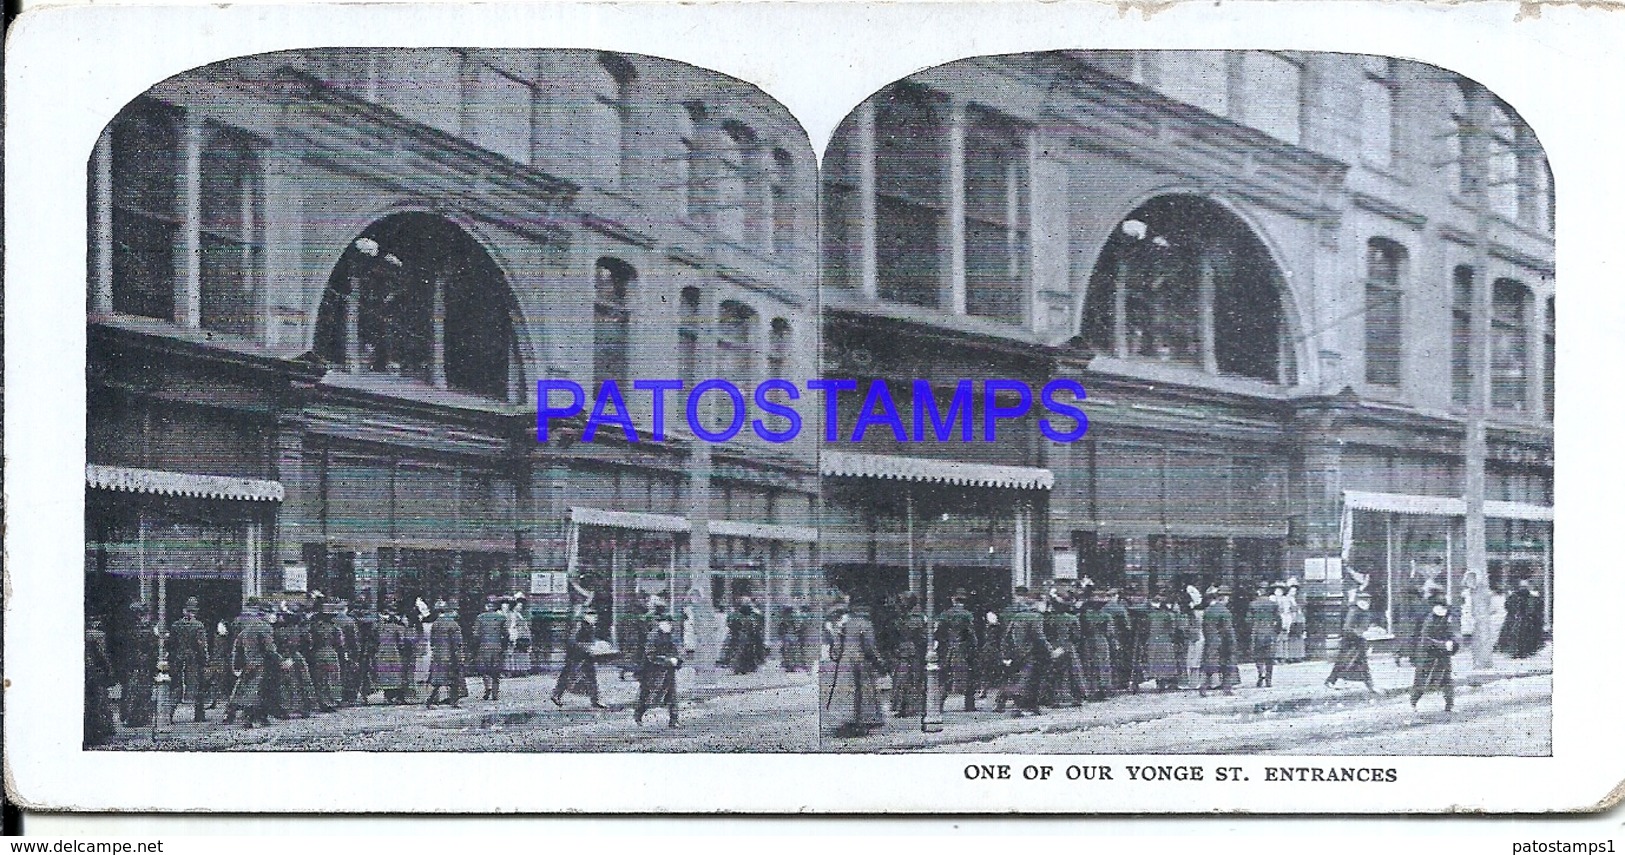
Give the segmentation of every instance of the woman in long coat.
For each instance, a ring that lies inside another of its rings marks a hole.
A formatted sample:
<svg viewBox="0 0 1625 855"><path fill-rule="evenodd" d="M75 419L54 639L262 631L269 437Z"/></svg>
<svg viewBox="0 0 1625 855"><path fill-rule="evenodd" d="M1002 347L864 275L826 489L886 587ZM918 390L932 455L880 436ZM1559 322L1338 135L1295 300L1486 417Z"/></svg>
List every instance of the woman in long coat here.
<svg viewBox="0 0 1625 855"><path fill-rule="evenodd" d="M917 600L911 595L902 604L905 613L900 625L897 642L894 651L891 708L894 715L901 717L918 715L923 711L924 691L924 665L927 628L926 620Z"/></svg>
<svg viewBox="0 0 1625 855"><path fill-rule="evenodd" d="M1113 666L1115 634L1111 615L1104 610L1106 602L1103 594L1090 593L1080 615L1082 643L1078 654L1085 692L1088 699L1096 701L1104 700L1113 685Z"/></svg>
<svg viewBox="0 0 1625 855"><path fill-rule="evenodd" d="M1544 646L1544 615L1541 601L1528 580L1520 580L1517 587L1506 598L1506 614L1495 648L1515 659L1522 659L1533 655Z"/></svg>
<svg viewBox="0 0 1625 855"><path fill-rule="evenodd" d="M425 709L435 704L442 688L447 690L446 704L457 708L461 698L467 693L463 670L465 659L463 637L456 609L442 604L437 604L436 610L439 614L431 626L430 635L431 654L428 679L431 690L425 704Z"/></svg>
<svg viewBox="0 0 1625 855"><path fill-rule="evenodd" d="M251 600L238 619L237 630L230 658L232 669L236 677L226 716L229 724L236 710L242 709L245 729L267 722L266 705L269 686L266 681L270 670L281 668L283 661L276 647L272 627L261 617L259 603Z"/></svg>
<svg viewBox="0 0 1625 855"><path fill-rule="evenodd" d="M634 722L641 725L644 714L651 706L666 707L668 711L668 727L678 727L678 706L676 684L677 672L682 663L672 631L673 626L669 616L662 615L644 639L642 657L638 672L639 694L634 711Z"/></svg>
<svg viewBox="0 0 1625 855"><path fill-rule="evenodd" d="M1044 613L1044 633L1050 644L1063 650L1063 654L1050 662L1050 678L1047 682L1046 702L1059 703L1064 702L1074 706L1080 705L1085 696L1079 652L1082 633L1080 621L1074 610L1071 596L1061 595L1052 600L1049 610Z"/></svg>
<svg viewBox="0 0 1625 855"><path fill-rule="evenodd" d="M886 669L876 641L874 627L868 616L868 607L854 606L851 611L835 622L831 651L834 679L824 702L826 712L840 702L838 709L850 711L837 732L847 736L861 736L883 725L878 686L878 675Z"/></svg>
<svg viewBox="0 0 1625 855"><path fill-rule="evenodd" d="M1176 604L1164 598L1158 600L1146 614L1146 641L1142 665L1144 678L1155 681L1159 692L1178 688L1184 669L1183 643L1184 619Z"/></svg>
<svg viewBox="0 0 1625 855"><path fill-rule="evenodd" d="M588 696L592 709L608 709L600 701L595 660L593 656L593 646L596 639L595 629L598 618L596 611L589 608L583 612L566 642L565 659L550 699L557 706L563 706L563 695L567 692Z"/></svg>
<svg viewBox="0 0 1625 855"><path fill-rule="evenodd" d="M283 715L297 714L302 718L308 718L316 701L315 693L308 663L303 652L307 645L308 631L300 614L289 612L280 615L272 633L281 655L292 664L282 672L281 679L277 681L278 689L278 703Z"/></svg>
<svg viewBox="0 0 1625 855"><path fill-rule="evenodd" d="M378 633L378 648L375 660L375 675L376 685L383 693L386 703L399 704L406 700L407 694L411 687L409 666L412 656L408 632L401 617L393 614L386 614L381 617Z"/></svg>

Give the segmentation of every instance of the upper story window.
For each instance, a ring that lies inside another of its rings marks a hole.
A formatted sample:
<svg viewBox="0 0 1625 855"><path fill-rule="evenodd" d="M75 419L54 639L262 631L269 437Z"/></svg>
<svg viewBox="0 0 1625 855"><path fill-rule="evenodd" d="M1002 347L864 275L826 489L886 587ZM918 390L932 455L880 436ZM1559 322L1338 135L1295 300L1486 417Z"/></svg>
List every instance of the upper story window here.
<svg viewBox="0 0 1625 855"><path fill-rule="evenodd" d="M112 311L166 320L175 320L175 291L180 270L181 240L185 219L181 190L183 174L181 110L155 101L139 98L121 112L111 125L112 249Z"/></svg>
<svg viewBox="0 0 1625 855"><path fill-rule="evenodd" d="M1455 268L1452 275L1451 334L1451 356L1452 402L1461 408L1470 405L1473 398L1473 356L1472 352L1474 303L1474 269L1463 264Z"/></svg>
<svg viewBox="0 0 1625 855"><path fill-rule="evenodd" d="M875 201L878 295L881 299L923 306L940 306L945 283L948 211L948 141L945 99L923 88L909 85L895 85L882 92L875 102L874 138Z"/></svg>
<svg viewBox="0 0 1625 855"><path fill-rule="evenodd" d="M968 109L964 149L964 193L965 313L1018 323L1024 319L1030 254L1029 229L1028 145L1025 129L986 109Z"/></svg>
<svg viewBox="0 0 1625 855"><path fill-rule="evenodd" d="M432 214L409 213L390 216L370 226L347 248L331 277L318 314L315 349L324 359L348 373L387 375L504 400L520 398L523 387L511 373L517 366L511 297L500 269L480 245L454 223Z"/></svg>
<svg viewBox="0 0 1625 855"><path fill-rule="evenodd" d="M1393 165L1396 143L1396 106L1398 87L1395 60L1386 57L1366 56L1362 58L1363 73L1361 87L1361 155L1368 164L1385 169Z"/></svg>
<svg viewBox="0 0 1625 855"><path fill-rule="evenodd" d="M1555 296L1547 298L1546 313L1546 321L1544 333L1544 361L1543 365L1544 377L1544 413L1548 419L1555 419Z"/></svg>
<svg viewBox="0 0 1625 855"><path fill-rule="evenodd" d="M721 376L733 381L736 385L753 384L756 378L756 356L753 339L757 318L755 311L745 304L733 301L724 301L719 308L717 339L718 353L718 366Z"/></svg>
<svg viewBox="0 0 1625 855"><path fill-rule="evenodd" d="M1510 220L1517 220L1519 216L1520 187L1519 183L1520 173L1517 124L1504 104L1489 104L1484 169L1485 190L1490 208L1495 214Z"/></svg>
<svg viewBox="0 0 1625 855"><path fill-rule="evenodd" d="M1368 383L1387 386L1399 386L1402 376L1404 279L1407 257L1404 247L1387 239L1375 238L1368 243L1365 294L1365 378Z"/></svg>
<svg viewBox="0 0 1625 855"><path fill-rule="evenodd" d="M94 311L144 316L236 335L253 335L256 326L263 261L263 141L242 130L191 116L178 108L143 97L133 102L111 123L92 159L90 213L92 221L92 307Z"/></svg>
<svg viewBox="0 0 1625 855"><path fill-rule="evenodd" d="M718 234L725 239L738 243L745 241L749 211L749 193L752 173L751 162L755 145L755 135L741 123L730 121L724 123L718 140L716 193L714 208L714 221Z"/></svg>
<svg viewBox="0 0 1625 855"><path fill-rule="evenodd" d="M627 127L630 113L630 88L636 76L634 67L625 59L615 54L603 53L598 56L597 66L593 75L591 100L587 103L588 111L590 154L599 164L598 176L607 186L617 186L623 181L626 162L626 147L630 141Z"/></svg>
<svg viewBox="0 0 1625 855"><path fill-rule="evenodd" d="M680 218L690 222L699 222L704 206L705 190L703 180L704 173L703 150L697 128L704 115L704 107L698 101L674 106L671 111L677 146L672 159L673 171L671 185L677 197L677 209Z"/></svg>
<svg viewBox="0 0 1625 855"><path fill-rule="evenodd" d="M261 165L262 143L250 134L222 125L207 123L201 159L200 262L200 327L244 336L253 334L257 309L263 252Z"/></svg>
<svg viewBox="0 0 1625 855"><path fill-rule="evenodd" d="M1274 382L1289 382L1292 374L1281 300L1282 278L1263 244L1237 216L1201 196L1162 196L1135 210L1114 229L1091 277L1084 326L1086 336L1097 350L1123 359L1185 364L1211 373L1236 375Z"/></svg>
<svg viewBox="0 0 1625 855"><path fill-rule="evenodd" d="M703 322L701 311L701 293L699 287L689 286L682 288L679 297L679 308L677 332L678 342L679 379L683 381L686 388L691 388L699 382L701 333Z"/></svg>
<svg viewBox="0 0 1625 855"><path fill-rule="evenodd" d="M1445 148L1441 153L1449 187L1452 193L1467 196L1474 192L1477 173L1474 164L1469 163L1470 137L1473 132L1464 85L1461 81L1454 81L1445 86L1447 125L1444 132Z"/></svg>
<svg viewBox="0 0 1625 855"><path fill-rule="evenodd" d="M1491 403L1494 408L1522 412L1528 407L1529 358L1527 329L1530 297L1529 289L1517 280L1499 279L1494 284L1491 317Z"/></svg>
<svg viewBox="0 0 1625 855"><path fill-rule="evenodd" d="M789 364L793 344L791 323L783 317L775 317L769 325L768 373L769 377L779 379L789 379Z"/></svg>
<svg viewBox="0 0 1625 855"><path fill-rule="evenodd" d="M629 265L617 259L601 257L595 266L594 275L593 380L595 388L609 380L624 384L628 382L631 316L629 304L629 291L636 278L636 271Z"/></svg>
<svg viewBox="0 0 1625 855"><path fill-rule="evenodd" d="M770 180L768 199L771 210L765 219L769 227L767 233L767 250L774 254L785 254L795 250L796 228L796 201L793 195L795 176L795 166L791 154L783 148L774 148L771 153Z"/></svg>

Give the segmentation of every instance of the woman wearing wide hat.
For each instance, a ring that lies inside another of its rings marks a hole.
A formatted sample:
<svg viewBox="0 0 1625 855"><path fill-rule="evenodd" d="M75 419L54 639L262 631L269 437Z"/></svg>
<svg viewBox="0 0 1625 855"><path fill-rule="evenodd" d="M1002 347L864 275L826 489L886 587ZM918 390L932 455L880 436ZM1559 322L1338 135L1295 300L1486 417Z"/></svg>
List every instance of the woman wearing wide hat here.
<svg viewBox="0 0 1625 855"><path fill-rule="evenodd" d="M445 704L456 708L461 698L467 694L463 673L463 664L465 660L463 638L455 606L449 605L444 601L436 601L435 610L438 615L430 630L431 657L429 671L430 693L426 700L425 709L438 702L440 690L444 688L447 692Z"/></svg>
<svg viewBox="0 0 1625 855"><path fill-rule="evenodd" d="M609 709L601 703L595 663L596 631L598 616L597 610L588 605L583 611L566 643L565 661L550 699L557 706L563 707L563 697L566 692L587 696L593 709Z"/></svg>

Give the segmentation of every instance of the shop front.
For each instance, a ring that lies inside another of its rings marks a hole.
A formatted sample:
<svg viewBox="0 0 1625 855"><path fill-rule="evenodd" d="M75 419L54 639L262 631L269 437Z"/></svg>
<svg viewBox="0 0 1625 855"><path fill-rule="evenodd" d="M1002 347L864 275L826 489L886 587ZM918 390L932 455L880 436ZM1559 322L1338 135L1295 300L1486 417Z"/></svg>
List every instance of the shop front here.
<svg viewBox="0 0 1625 855"><path fill-rule="evenodd" d="M200 618L210 624L235 618L245 598L263 593L262 570L268 554L264 533L284 495L279 481L197 474L92 464L86 467L88 494L85 569L85 613L104 617L116 633L131 618L129 604L139 601L149 617L167 623L179 618L188 598L198 598Z"/></svg>

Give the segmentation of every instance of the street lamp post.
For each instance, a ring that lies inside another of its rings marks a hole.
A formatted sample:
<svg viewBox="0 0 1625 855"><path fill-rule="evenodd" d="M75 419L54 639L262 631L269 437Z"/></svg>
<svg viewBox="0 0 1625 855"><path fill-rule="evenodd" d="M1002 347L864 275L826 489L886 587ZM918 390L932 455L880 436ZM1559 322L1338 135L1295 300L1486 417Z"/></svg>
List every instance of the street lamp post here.
<svg viewBox="0 0 1625 855"><path fill-rule="evenodd" d="M934 602L934 571L931 546L928 542L925 547L925 560L923 564L926 630L924 668L924 699L921 723L921 732L932 733L942 732L943 727L942 707L937 701L941 690L940 669L936 640L936 622ZM950 517L945 512L941 518L945 523ZM927 526L926 533L929 538L930 527Z"/></svg>

